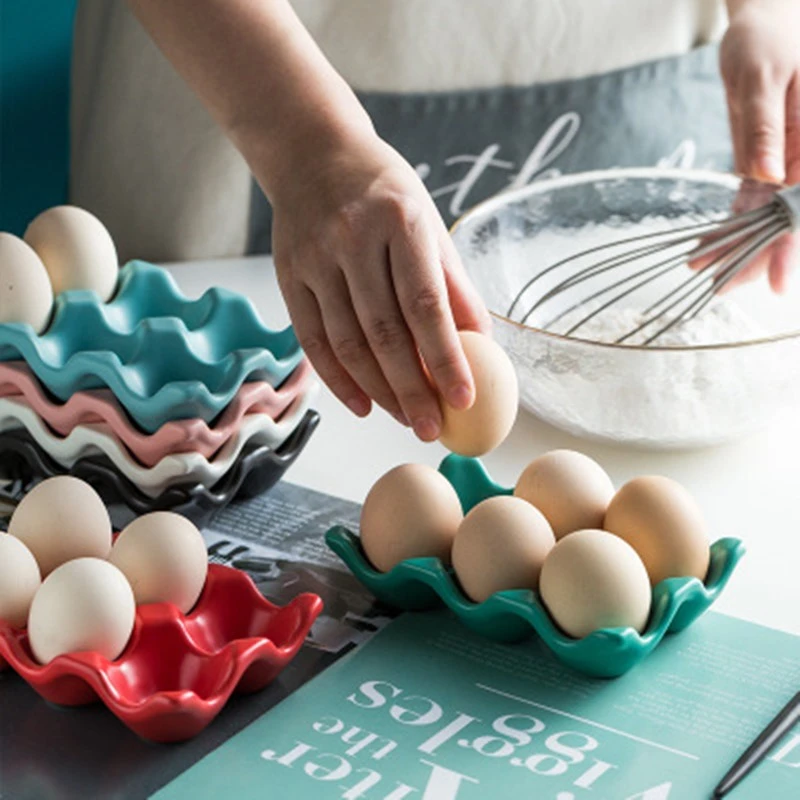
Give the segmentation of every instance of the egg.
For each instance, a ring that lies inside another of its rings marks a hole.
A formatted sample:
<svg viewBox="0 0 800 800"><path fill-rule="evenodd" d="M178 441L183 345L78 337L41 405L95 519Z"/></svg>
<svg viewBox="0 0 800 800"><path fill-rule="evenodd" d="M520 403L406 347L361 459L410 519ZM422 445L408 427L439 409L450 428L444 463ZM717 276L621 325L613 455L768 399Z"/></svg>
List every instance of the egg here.
<svg viewBox="0 0 800 800"><path fill-rule="evenodd" d="M466 515L457 532L452 551L453 567L463 590L473 601L482 602L496 592L511 589L536 589L542 565L555 540L551 527L543 515L526 501L510 496L496 496L480 502Z"/></svg>
<svg viewBox="0 0 800 800"><path fill-rule="evenodd" d="M610 478L600 465L584 454L574 451L561 449L549 452L531 462L520 475L514 491L515 495L533 504L544 514L553 529L556 539L560 539L568 533L585 528L602 528L606 511L614 492L614 486Z"/></svg>
<svg viewBox="0 0 800 800"><path fill-rule="evenodd" d="M135 603L132 589L122 572L107 561L95 558L77 558L58 567L43 582L33 599L28 620L28 636L32 652L38 663L47 664L61 654L89 651L97 652L108 660L114 660L121 654L130 639L135 619Z"/></svg>
<svg viewBox="0 0 800 800"><path fill-rule="evenodd" d="M641 633L646 627L650 612L652 598L650 582L644 565L634 549L623 540L605 531L592 529L573 532L559 541L548 555L542 567L539 588L540 597L555 623L568 635L575 638L582 638L601 628L630 627Z"/></svg>
<svg viewBox="0 0 800 800"><path fill-rule="evenodd" d="M37 334L42 332L49 322L53 303L53 291L48 274L43 263L35 251L21 239L9 233L0 232L0 323L28 323Z"/></svg>
<svg viewBox="0 0 800 800"><path fill-rule="evenodd" d="M196 526L186 518L173 512L156 511L137 518L122 531L113 546L109 560L124 573L130 584L137 604L168 602L177 606L182 613L188 613L198 600L206 581L208 566L208 556L203 538Z"/></svg>
<svg viewBox="0 0 800 800"><path fill-rule="evenodd" d="M101 498L88 483L72 476L56 476L43 481L34 487L18 504L9 522L8 533L23 542L35 556L43 579L60 565L72 559L87 556L106 558L111 550L112 528L108 512Z"/></svg>
<svg viewBox="0 0 800 800"><path fill-rule="evenodd" d="M443 422L440 438L441 443L454 453L471 457L483 455L498 446L508 435L516 418L518 407L518 384L515 369L502 347L488 336L476 332L465 331L458 333L475 382L475 401L469 409L458 410L445 403L441 404Z"/></svg>
<svg viewBox="0 0 800 800"><path fill-rule="evenodd" d="M33 598L41 583L40 569L32 553L21 541L5 533L0 533L0 618L15 627L22 628L26 626L30 606Z"/></svg>
<svg viewBox="0 0 800 800"><path fill-rule="evenodd" d="M111 236L100 220L86 210L74 206L64 205L45 210L31 222L24 235L24 239L38 254L49 274L53 290L57 294L69 289L94 290L104 302L110 299L116 288L119 267L116 249Z"/></svg>
<svg viewBox="0 0 800 800"><path fill-rule="evenodd" d="M430 466L419 464L403 464L389 471L376 482L368 494L363 505L360 522L361 545L367 557L376 569L386 572L402 561L417 557L437 557L446 563L450 563L450 550L458 527L463 517L461 503L453 487L442 474Z"/></svg>
<svg viewBox="0 0 800 800"><path fill-rule="evenodd" d="M644 476L633 479L620 488L609 505L603 527L627 542L635 549L644 563L653 585L669 577L693 576L701 580L705 580L710 560L709 539L706 524L699 506L687 489L672 479L660 476Z"/></svg>

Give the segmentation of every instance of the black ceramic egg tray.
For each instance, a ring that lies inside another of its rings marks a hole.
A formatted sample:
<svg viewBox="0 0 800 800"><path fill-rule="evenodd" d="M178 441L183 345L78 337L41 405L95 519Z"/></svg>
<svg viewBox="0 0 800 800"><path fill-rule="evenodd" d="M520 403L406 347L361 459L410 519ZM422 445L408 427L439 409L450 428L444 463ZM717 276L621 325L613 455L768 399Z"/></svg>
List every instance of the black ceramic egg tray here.
<svg viewBox="0 0 800 800"><path fill-rule="evenodd" d="M135 516L159 510L167 510L181 514L201 526L236 497L247 498L262 494L274 486L303 450L320 421L319 413L310 409L287 440L275 451L264 445L247 445L232 468L210 490L201 484L175 485L156 497L148 496L118 471L107 457L98 454L82 458L68 468L59 465L37 444L25 429L16 429L0 433L0 478L14 482L23 495L37 482L56 475L70 475L80 478L93 486L108 505L115 527L122 527Z"/></svg>

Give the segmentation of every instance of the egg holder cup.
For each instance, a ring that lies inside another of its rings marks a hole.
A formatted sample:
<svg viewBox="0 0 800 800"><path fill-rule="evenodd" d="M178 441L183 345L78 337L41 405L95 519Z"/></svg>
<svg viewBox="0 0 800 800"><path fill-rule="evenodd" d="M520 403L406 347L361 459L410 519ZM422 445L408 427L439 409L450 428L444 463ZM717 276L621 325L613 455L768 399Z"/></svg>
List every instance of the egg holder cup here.
<svg viewBox="0 0 800 800"><path fill-rule="evenodd" d="M86 390L74 393L64 404L54 400L42 386L26 364L21 361L0 363L0 400L10 399L24 404L35 412L53 433L66 437L78 426L91 425L116 437L143 466L151 468L168 455L183 453L197 453L209 459L238 431L245 416L256 413L268 415L277 422L281 421L296 399L310 391L314 381L310 364L304 359L277 390L264 380L243 383L231 402L211 425L200 418L168 421L153 433L148 434L138 429L108 389Z"/></svg>
<svg viewBox="0 0 800 800"><path fill-rule="evenodd" d="M26 632L0 620L0 670L10 667L47 701L63 706L80 706L100 700L128 727L143 739L161 742L183 741L197 735L215 719L233 693L253 693L270 684L296 655L322 608L322 600L315 594L301 594L283 608L266 601L247 574L227 566L210 564L206 584L195 608L186 616L174 605L165 603L138 606L132 636L123 653L112 662L95 652L62 655L42 667L32 656Z"/></svg>
<svg viewBox="0 0 800 800"><path fill-rule="evenodd" d="M517 642L536 633L559 660L576 670L590 676L608 678L620 676L644 659L667 634L683 630L705 612L723 590L744 551L744 545L737 539L723 538L712 544L709 570L704 582L692 577L669 578L653 587L651 614L646 629L641 635L632 628L609 628L596 631L580 639L568 637L556 626L536 592L528 590L500 591L481 603L475 603L464 594L453 571L437 558L414 558L402 562L386 573L378 572L366 558L357 535L342 526L336 526L326 533L327 544L344 562L358 579L383 603L404 610L427 610L445 605L471 630L497 642ZM493 482L480 461L450 454L438 468L456 490L465 513L482 500L499 495L509 495L514 492Z"/></svg>
<svg viewBox="0 0 800 800"><path fill-rule="evenodd" d="M102 303L93 291L68 290L55 298L50 325L38 336L27 323L0 323L0 361L24 360L48 391L63 402L80 390L109 388L138 426L150 434L171 420L199 418L211 423L230 403L245 380L264 380L278 388L304 358L292 327L276 332L265 327L248 298L219 288L211 288L195 301L184 297L167 271L138 260L121 267L117 292L109 303Z"/></svg>
<svg viewBox="0 0 800 800"><path fill-rule="evenodd" d="M261 444L277 449L295 429L308 410L315 395L313 391L295 399L291 407L280 422L275 422L268 414L248 414L243 418L238 430L210 460L198 453L184 453L167 455L153 467L146 467L138 462L119 439L101 426L92 424L76 426L66 437L54 434L34 410L17 398L0 398L0 432L5 430L24 429L53 460L65 469L86 456L100 455L112 462L117 471L147 495L157 497L173 485L184 483L199 483L208 488L216 484L235 464L244 448L249 444Z"/></svg>
<svg viewBox="0 0 800 800"><path fill-rule="evenodd" d="M316 411L309 410L292 433L276 451L265 445L247 445L231 469L210 489L198 483L173 486L157 497L148 496L122 475L108 459L102 456L92 456L80 459L68 468L62 467L49 456L26 431L17 429L0 433L0 476L27 483L66 474L83 479L92 485L108 505L121 504L133 516L160 510L168 510L183 515L201 527L216 513L237 497L243 499L263 494L275 485L301 453L319 424L320 416ZM112 509L112 516L119 527L127 524Z"/></svg>

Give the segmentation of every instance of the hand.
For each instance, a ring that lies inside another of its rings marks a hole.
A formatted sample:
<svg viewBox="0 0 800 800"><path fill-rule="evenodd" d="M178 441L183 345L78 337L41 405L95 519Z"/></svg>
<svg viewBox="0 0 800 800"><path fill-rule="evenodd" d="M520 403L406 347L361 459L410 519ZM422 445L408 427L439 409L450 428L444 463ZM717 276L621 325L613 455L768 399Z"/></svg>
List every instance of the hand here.
<svg viewBox="0 0 800 800"><path fill-rule="evenodd" d="M730 24L722 42L720 57L721 72L725 84L734 149L736 170L744 176L775 183L800 184L800 3L795 0L729 0ZM800 260L800 235L785 235L731 283L752 280L767 270L772 289L778 293L785 292L789 273Z"/></svg>
<svg viewBox="0 0 800 800"><path fill-rule="evenodd" d="M491 324L486 309L466 276L451 239L428 192L408 162L370 130L295 160L291 170L282 171L282 180L272 183L273 249L279 282L300 342L321 377L339 399L360 417L369 414L372 399L427 441L437 439L443 422L437 393L455 408L466 408L474 401L474 384L457 335L457 328L488 332Z"/></svg>

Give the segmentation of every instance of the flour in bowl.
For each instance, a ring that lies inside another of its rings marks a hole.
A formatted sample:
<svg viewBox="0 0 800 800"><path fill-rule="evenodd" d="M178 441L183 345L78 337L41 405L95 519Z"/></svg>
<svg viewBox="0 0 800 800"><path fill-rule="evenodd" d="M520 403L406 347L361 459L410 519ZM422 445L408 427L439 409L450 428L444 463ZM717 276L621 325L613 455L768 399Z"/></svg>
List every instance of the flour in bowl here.
<svg viewBox="0 0 800 800"><path fill-rule="evenodd" d="M734 343L766 337L766 332L734 302L722 297L714 300L697 316L675 323L650 344L659 347L691 347ZM576 338L604 343L612 343L643 325L649 317L640 309L622 306L618 308L614 306L599 311L570 335ZM622 342L628 345L642 345L654 334L670 325L675 318L668 313ZM584 304L562 318L551 329L555 332L564 333L580 321L599 309L600 305Z"/></svg>

